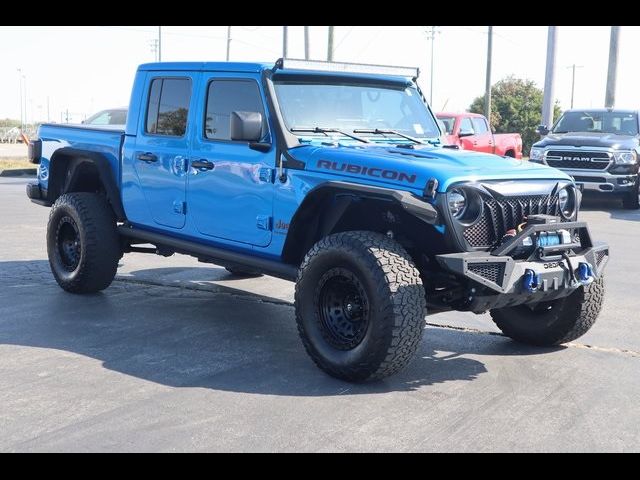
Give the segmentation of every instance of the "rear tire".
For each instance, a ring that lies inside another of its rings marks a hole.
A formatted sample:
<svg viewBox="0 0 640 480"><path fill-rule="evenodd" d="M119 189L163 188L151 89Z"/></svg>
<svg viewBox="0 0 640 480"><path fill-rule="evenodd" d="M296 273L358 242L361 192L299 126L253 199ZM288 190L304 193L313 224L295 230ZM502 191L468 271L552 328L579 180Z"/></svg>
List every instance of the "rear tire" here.
<svg viewBox="0 0 640 480"><path fill-rule="evenodd" d="M622 199L624 208L634 210L640 209L640 177L638 177L632 190L632 191L624 195Z"/></svg>
<svg viewBox="0 0 640 480"><path fill-rule="evenodd" d="M118 234L116 228L116 220L112 209L104 197L98 194L81 192L65 194L58 198L51 209L47 230L47 250L51 270L58 284L65 290L72 293L93 293L104 289L110 285L116 273L118 262L122 255Z"/></svg>
<svg viewBox="0 0 640 480"><path fill-rule="evenodd" d="M380 379L399 371L409 363L419 345L425 323L426 305L425 294L419 272L409 255L400 244L382 234L364 231L335 233L317 242L305 257L299 270L295 295L296 317L299 333L306 350L318 367L330 375L343 380L358 382Z"/></svg>
<svg viewBox="0 0 640 480"><path fill-rule="evenodd" d="M572 341L585 334L594 324L600 312L604 298L604 278L601 277L588 286L580 287L567 297L547 302L542 302L535 308L525 305L491 310L490 313L495 323L505 335L519 342L539 346L553 346Z"/></svg>

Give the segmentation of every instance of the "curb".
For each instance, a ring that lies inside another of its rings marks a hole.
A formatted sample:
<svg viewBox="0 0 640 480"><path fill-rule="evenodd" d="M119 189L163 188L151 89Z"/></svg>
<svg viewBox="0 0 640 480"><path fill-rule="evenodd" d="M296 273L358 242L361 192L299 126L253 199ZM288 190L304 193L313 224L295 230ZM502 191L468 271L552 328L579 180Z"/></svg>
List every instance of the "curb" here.
<svg viewBox="0 0 640 480"><path fill-rule="evenodd" d="M10 169L0 170L0 177L11 177L32 176L36 176L37 172L37 168L26 168L24 169Z"/></svg>

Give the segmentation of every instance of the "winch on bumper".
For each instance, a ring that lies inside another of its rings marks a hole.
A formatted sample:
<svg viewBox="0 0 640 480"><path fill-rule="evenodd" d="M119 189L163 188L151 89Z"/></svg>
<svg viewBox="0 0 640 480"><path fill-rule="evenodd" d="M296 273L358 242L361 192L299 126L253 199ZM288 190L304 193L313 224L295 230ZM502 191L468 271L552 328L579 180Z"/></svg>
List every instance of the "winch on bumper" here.
<svg viewBox="0 0 640 480"><path fill-rule="evenodd" d="M586 222L560 222L558 218L545 215L531 216L526 226L518 233L489 252L481 251L436 255L438 262L446 269L469 280L469 287L466 300L466 309L476 312L528 303L552 300L569 295L577 288L590 283L601 276L609 256L609 248L606 243L593 243Z"/></svg>

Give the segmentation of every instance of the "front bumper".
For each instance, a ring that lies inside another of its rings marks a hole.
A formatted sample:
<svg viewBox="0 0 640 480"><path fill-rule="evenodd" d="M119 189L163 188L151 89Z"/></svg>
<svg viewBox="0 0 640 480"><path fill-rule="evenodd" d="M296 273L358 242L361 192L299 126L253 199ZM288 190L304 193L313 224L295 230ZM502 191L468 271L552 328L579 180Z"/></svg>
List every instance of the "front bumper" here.
<svg viewBox="0 0 640 480"><path fill-rule="evenodd" d="M578 279L580 265L585 263L590 265L593 281L601 277L609 258L609 248L606 243L592 243L586 224L581 222L539 225L528 227L506 244L490 252L468 252L437 255L436 259L443 268L466 279L469 286L467 290L466 309L476 312L483 312L490 309L556 299L567 296L583 284ZM515 259L510 255L517 247L521 239L541 231L552 231L562 229L571 230L573 236L579 237L579 242L565 246L555 246L552 252L535 252L525 259ZM536 276L537 286L533 289L525 287L526 277L531 271Z"/></svg>
<svg viewBox="0 0 640 480"><path fill-rule="evenodd" d="M633 174L619 175L612 174L606 171L590 171L567 169L561 169L566 173L574 178L577 187L584 191L615 193L625 193L631 191L635 184L637 176Z"/></svg>

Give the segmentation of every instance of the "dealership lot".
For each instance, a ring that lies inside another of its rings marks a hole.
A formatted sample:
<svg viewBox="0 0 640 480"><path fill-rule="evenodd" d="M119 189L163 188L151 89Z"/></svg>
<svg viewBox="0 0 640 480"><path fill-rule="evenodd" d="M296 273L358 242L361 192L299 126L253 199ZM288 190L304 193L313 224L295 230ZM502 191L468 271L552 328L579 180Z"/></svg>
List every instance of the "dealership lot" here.
<svg viewBox="0 0 640 480"><path fill-rule="evenodd" d="M190 450L241 451L342 451L346 450L439 451L640 451L640 382L640 333L638 311L640 212L622 210L616 201L586 199L581 219L589 221L593 237L610 243L612 254L607 271L607 294L603 312L593 329L573 345L550 350L520 346L500 336L487 315L452 313L431 317L416 359L405 371L378 384L354 385L329 378L314 366L298 340L292 306L293 284L271 278L233 279L224 269L181 256L166 258L137 254L125 255L116 282L102 294L80 297L59 290L49 271L44 238L48 210L29 203L24 194L25 179L0 179L0 451Z"/></svg>

